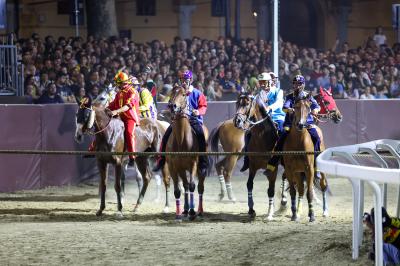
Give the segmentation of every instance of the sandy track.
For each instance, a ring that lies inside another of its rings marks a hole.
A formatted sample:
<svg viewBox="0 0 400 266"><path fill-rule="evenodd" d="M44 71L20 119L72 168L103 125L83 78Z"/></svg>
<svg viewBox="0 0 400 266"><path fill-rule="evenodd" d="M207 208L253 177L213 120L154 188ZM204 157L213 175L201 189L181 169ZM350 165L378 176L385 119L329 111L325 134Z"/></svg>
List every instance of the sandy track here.
<svg viewBox="0 0 400 266"><path fill-rule="evenodd" d="M257 176L254 189L255 209L258 215L254 222L247 219L246 181L244 177L234 177L233 187L238 200L237 204L216 201L219 188L217 178L211 177L206 180L205 201L205 219L192 222L187 221L177 224L174 220L174 206L170 207L171 212L166 215L162 214L163 200L159 203L153 202L155 194L155 182L151 182L145 201L138 213L132 214L133 205L137 196L137 187L133 182L128 185L126 202L124 208L125 217L121 220L115 219L116 199L112 183L108 186L105 215L100 218L94 216L99 204L97 193L97 185L83 185L75 187L51 188L35 191L27 191L10 194L0 194L0 265L54 265L58 264L91 265L227 265L373 265L367 259L367 244L362 247L360 260L353 262L351 258L351 185L346 179L331 179L330 183L334 196L330 198L330 218L322 218L322 207L316 206L316 222L311 224L307 222L307 205L305 201L301 222L290 222L290 211L277 213L274 222L264 222L267 206L266 181L263 176ZM371 192L367 188L367 210L372 206ZM391 189L389 195L389 202L394 202L395 192ZM390 205L389 212L394 214L394 205Z"/></svg>

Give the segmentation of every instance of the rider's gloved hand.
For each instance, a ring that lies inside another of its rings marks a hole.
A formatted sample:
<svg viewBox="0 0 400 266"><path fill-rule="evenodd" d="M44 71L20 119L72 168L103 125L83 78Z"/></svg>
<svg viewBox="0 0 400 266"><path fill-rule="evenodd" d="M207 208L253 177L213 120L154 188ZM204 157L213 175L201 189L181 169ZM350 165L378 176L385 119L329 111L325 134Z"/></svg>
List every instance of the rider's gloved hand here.
<svg viewBox="0 0 400 266"><path fill-rule="evenodd" d="M198 116L200 115L199 111L196 109L195 108L192 112L193 115Z"/></svg>

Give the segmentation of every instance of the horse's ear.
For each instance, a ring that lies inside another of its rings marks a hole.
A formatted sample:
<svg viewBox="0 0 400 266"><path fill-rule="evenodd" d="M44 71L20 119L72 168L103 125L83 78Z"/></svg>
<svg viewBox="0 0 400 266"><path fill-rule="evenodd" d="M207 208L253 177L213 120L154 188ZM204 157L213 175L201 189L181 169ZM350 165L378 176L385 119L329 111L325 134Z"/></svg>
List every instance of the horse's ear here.
<svg viewBox="0 0 400 266"><path fill-rule="evenodd" d="M328 89L329 94L330 93L332 92L332 88L330 86Z"/></svg>
<svg viewBox="0 0 400 266"><path fill-rule="evenodd" d="M319 90L319 94L321 94L322 96L324 89L320 86Z"/></svg>

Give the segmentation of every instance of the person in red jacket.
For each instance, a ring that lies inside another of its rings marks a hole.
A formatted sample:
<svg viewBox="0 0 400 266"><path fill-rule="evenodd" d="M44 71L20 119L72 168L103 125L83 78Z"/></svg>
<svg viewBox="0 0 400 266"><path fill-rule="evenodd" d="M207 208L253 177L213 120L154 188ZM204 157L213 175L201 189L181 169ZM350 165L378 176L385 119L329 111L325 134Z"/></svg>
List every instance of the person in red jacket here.
<svg viewBox="0 0 400 266"><path fill-rule="evenodd" d="M134 134L136 126L140 123L138 112L139 112L139 99L137 91L134 88L132 84L131 79L126 73L122 72L118 72L114 78L114 82L120 88L114 100L110 103L108 107L111 111L112 116L119 116L123 122L125 127L125 138L126 148L128 152L135 152L135 136ZM131 155L129 157L129 165L133 167L134 163L135 156Z"/></svg>

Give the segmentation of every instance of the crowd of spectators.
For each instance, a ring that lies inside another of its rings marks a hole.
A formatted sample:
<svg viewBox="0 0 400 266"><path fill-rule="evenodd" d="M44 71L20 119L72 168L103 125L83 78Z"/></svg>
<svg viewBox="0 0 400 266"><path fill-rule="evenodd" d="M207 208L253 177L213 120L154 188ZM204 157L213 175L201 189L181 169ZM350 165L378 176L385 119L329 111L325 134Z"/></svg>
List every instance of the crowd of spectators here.
<svg viewBox="0 0 400 266"><path fill-rule="evenodd" d="M270 72L272 44L262 40L244 39L237 42L230 39L221 37L216 40L208 40L195 37L190 40L182 40L178 36L170 46L163 41L155 40L149 43L139 44L124 38L95 39L91 36L85 41L81 38L54 38L50 35L42 39L35 33L31 38L19 40L17 44L24 64L25 92L30 101L36 103L77 102L85 93L95 96L111 83L115 74L121 68L140 79L145 66L150 66L152 70L147 80L141 82L153 82L158 88L158 101L166 101L180 70L184 68L192 69L194 76L194 86L203 91L209 101L224 99L225 95L234 95L242 91L254 91L257 87L257 77L260 72ZM292 43L280 41L280 60L279 73L280 87L286 92L290 92L292 76L302 74L306 79L306 89L316 92L318 87L331 88L335 98L367 99L400 98L400 45L388 46L383 32L379 27L374 36L369 37L363 46L351 49L348 43L341 44L337 41L332 49L320 50L313 48L303 48Z"/></svg>

